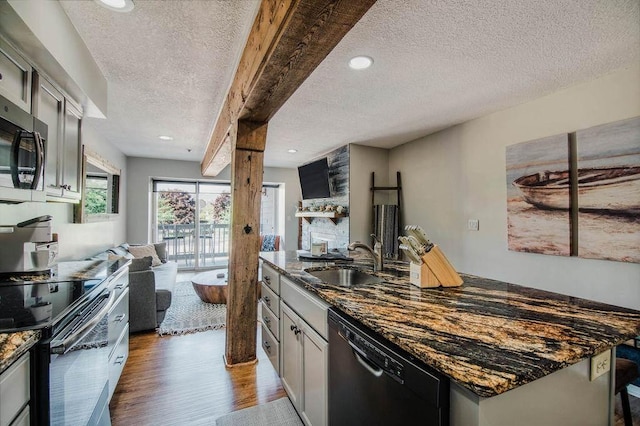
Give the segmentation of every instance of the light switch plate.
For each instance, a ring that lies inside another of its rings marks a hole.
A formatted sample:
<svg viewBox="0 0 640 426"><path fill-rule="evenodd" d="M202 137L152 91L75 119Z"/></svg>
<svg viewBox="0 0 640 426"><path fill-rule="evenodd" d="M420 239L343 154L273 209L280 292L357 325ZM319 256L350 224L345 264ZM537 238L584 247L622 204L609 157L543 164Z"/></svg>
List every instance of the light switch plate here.
<svg viewBox="0 0 640 426"><path fill-rule="evenodd" d="M473 231L478 231L479 229L479 220L477 219L469 219L468 222L468 230Z"/></svg>
<svg viewBox="0 0 640 426"><path fill-rule="evenodd" d="M606 351L592 357L591 360L590 381L592 381L604 374L610 371L611 365L611 350Z"/></svg>

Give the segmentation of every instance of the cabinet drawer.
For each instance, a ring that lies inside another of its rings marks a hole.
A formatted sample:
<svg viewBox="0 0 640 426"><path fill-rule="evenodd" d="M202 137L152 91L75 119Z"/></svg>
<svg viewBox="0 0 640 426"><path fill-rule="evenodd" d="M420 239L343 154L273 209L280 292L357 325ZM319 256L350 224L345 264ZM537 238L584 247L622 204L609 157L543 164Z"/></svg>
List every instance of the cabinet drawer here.
<svg viewBox="0 0 640 426"><path fill-rule="evenodd" d="M301 317L319 334L326 340L328 340L328 331L327 312L330 305L308 291L284 277L281 277L281 296L283 301Z"/></svg>
<svg viewBox="0 0 640 426"><path fill-rule="evenodd" d="M116 387L128 357L129 351L129 328L127 323L126 326L121 335L109 359L109 400L110 400Z"/></svg>
<svg viewBox="0 0 640 426"><path fill-rule="evenodd" d="M263 325L261 330L262 338L261 345L263 349L267 355L271 363L278 374L280 374L279 361L279 344L278 342L267 328Z"/></svg>
<svg viewBox="0 0 640 426"><path fill-rule="evenodd" d="M129 318L129 290L127 287L124 292L117 301L108 314L108 333L109 345L112 349L112 353L115 349L114 348L123 331L128 324Z"/></svg>
<svg viewBox="0 0 640 426"><path fill-rule="evenodd" d="M280 274L272 268L264 263L262 265L262 282L268 286L275 294L280 295Z"/></svg>
<svg viewBox="0 0 640 426"><path fill-rule="evenodd" d="M262 294L261 299L264 306L268 307L275 316L279 318L280 314L279 313L279 303L280 299L278 295L277 295L263 282L261 285Z"/></svg>
<svg viewBox="0 0 640 426"><path fill-rule="evenodd" d="M3 426L9 425L12 420L18 415L28 403L30 398L30 358L29 353L26 353L10 366L0 377L0 402L1 406L0 413L0 425Z"/></svg>
<svg viewBox="0 0 640 426"><path fill-rule="evenodd" d="M126 270L121 272L118 276L114 277L109 285L110 289L116 292L116 298L119 298L120 296L129 285L129 278L128 267Z"/></svg>
<svg viewBox="0 0 640 426"><path fill-rule="evenodd" d="M278 342L280 340L279 335L279 318L269 309L263 306L262 312L262 316L261 321L264 326L269 329L269 330Z"/></svg>

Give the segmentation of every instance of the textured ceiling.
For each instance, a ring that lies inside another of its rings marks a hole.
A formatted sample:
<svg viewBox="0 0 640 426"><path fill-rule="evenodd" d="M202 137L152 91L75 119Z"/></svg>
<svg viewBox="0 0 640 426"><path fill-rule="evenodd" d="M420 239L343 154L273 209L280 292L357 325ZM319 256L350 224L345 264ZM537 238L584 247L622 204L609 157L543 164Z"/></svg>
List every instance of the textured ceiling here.
<svg viewBox="0 0 640 426"><path fill-rule="evenodd" d="M475 1L379 0L269 122L265 166L295 167L343 144L353 143L390 148L452 125L539 97L565 87L589 80L640 61L640 0L563 0L521 1L495 0ZM240 0L182 1L135 1L136 7L130 14L113 13L91 1L61 1L110 83L108 120L87 119L88 124L128 155L200 161L258 5L256 1ZM362 53L374 57L374 65L366 71L352 71L347 66L348 58ZM158 134L174 135L175 141L164 142L157 139ZM298 149L298 154L287 154L289 148Z"/></svg>

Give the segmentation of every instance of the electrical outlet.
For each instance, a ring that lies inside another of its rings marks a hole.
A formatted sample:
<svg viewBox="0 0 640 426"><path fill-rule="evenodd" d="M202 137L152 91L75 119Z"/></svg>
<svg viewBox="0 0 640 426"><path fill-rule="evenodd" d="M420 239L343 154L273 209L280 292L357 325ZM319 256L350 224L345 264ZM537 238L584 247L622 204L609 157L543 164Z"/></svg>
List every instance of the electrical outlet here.
<svg viewBox="0 0 640 426"><path fill-rule="evenodd" d="M607 350L591 358L590 381L592 381L604 374L610 371L611 365L611 351Z"/></svg>
<svg viewBox="0 0 640 426"><path fill-rule="evenodd" d="M468 222L468 230L473 231L478 231L479 229L479 220L477 219L469 219Z"/></svg>

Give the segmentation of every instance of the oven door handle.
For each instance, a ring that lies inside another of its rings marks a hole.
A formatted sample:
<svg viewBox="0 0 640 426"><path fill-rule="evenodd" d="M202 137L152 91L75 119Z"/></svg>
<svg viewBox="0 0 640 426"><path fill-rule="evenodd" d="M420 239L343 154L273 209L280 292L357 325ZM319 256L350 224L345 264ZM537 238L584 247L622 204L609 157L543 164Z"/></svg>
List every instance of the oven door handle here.
<svg viewBox="0 0 640 426"><path fill-rule="evenodd" d="M105 316L114 304L117 292L112 292L108 295L109 300L101 310L97 313L78 330L69 336L61 340L54 340L51 342L50 351L53 354L65 354L79 341L85 337Z"/></svg>

